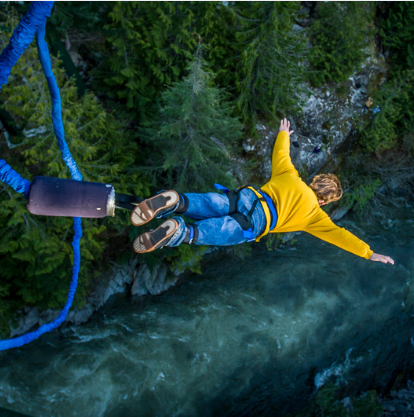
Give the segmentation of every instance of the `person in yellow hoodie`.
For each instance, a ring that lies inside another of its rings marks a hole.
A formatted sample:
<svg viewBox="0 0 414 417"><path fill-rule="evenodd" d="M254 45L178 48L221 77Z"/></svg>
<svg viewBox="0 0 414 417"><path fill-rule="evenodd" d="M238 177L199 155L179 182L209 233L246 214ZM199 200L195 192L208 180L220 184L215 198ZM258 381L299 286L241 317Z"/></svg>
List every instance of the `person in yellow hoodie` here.
<svg viewBox="0 0 414 417"><path fill-rule="evenodd" d="M177 246L183 243L201 245L232 245L260 239L269 233L304 231L361 257L374 261L394 264L394 260L387 256L374 253L367 244L345 229L335 225L321 207L342 197L343 192L339 179L333 174L317 174L309 186L304 183L291 162L290 153L290 122L283 118L273 151L272 160L272 174L270 180L259 189L253 186L246 186L231 191L216 183L215 187L225 193L190 193L180 194L173 190L164 191L138 204L131 214L132 225L139 226L145 224L154 218L162 218L174 213L184 215L196 221L192 224L186 223L180 216L172 217L161 224L157 229L142 234L134 240L134 250L139 253L149 252L166 246Z"/></svg>

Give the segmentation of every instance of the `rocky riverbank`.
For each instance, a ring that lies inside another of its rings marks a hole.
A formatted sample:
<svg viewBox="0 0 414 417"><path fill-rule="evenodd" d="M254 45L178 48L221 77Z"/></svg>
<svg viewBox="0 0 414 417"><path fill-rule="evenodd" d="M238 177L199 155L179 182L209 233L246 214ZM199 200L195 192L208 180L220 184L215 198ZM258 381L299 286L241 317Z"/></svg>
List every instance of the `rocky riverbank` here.
<svg viewBox="0 0 414 417"><path fill-rule="evenodd" d="M130 291L133 296L141 296L149 294L154 295L160 294L176 284L180 274L178 271L169 275L167 266L163 264L158 265L151 270L144 264L138 265L137 258L132 258L127 266L113 265L110 271L98 279L95 288L87 298L84 308L72 308L67 317L66 322L78 325L87 322L95 311L101 308L108 300L113 295ZM61 310L54 310L48 309L44 311L40 311L35 307L33 308L24 308L18 322L17 326L11 327L10 337L14 337L25 333L46 323L53 321L59 314Z"/></svg>

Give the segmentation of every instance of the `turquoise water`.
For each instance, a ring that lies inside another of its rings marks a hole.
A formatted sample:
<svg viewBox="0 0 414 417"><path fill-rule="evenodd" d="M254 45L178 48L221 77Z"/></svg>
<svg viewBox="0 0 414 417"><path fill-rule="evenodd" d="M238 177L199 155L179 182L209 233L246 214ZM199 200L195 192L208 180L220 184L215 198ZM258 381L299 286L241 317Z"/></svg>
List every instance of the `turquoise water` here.
<svg viewBox="0 0 414 417"><path fill-rule="evenodd" d="M411 208L406 208L397 219L371 223L345 221L340 224L368 242L375 251L392 256L397 261L395 266L366 261L305 234L298 236L294 246L270 252L262 244L256 245L250 259L213 258L204 266L202 275L189 275L170 291L160 296L133 298L125 295L116 297L85 326L67 327L19 349L0 353L0 406L34 416L277 416L300 409L318 388L328 382L341 383L349 392L385 386L396 370L409 367L414 361L413 299L414 231Z"/></svg>

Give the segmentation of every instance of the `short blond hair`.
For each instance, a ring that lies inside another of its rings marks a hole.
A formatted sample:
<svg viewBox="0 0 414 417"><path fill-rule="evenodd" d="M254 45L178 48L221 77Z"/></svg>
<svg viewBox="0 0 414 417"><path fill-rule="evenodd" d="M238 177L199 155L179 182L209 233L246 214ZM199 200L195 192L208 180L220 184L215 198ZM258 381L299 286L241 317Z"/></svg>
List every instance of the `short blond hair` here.
<svg viewBox="0 0 414 417"><path fill-rule="evenodd" d="M311 184L310 183L310 188L314 191L318 199L323 201L327 204L331 202L339 200L342 197L343 193L342 187L340 182L336 175L332 174L319 174L314 177Z"/></svg>

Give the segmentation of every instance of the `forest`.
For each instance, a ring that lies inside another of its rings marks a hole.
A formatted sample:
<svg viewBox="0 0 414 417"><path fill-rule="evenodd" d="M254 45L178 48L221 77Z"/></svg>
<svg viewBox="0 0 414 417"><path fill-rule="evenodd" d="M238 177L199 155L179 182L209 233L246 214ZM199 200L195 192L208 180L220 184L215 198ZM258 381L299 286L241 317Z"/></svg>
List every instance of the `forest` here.
<svg viewBox="0 0 414 417"><path fill-rule="evenodd" d="M46 31L55 72L62 95L62 110L68 144L86 181L109 182L119 192L147 197L162 189L174 189L180 192L212 192L214 182L232 187L241 185L234 164L244 152L242 142L247 138L258 139L257 123L275 127L281 118L300 114L303 97L311 87L328 85L346 89L350 75L357 73L370 47L374 46L387 62L387 80L370 80L367 93L381 110L374 116L354 120L355 139L344 155L336 173L351 183L342 203L357 212L364 212L372 205L396 198L413 199L414 188L414 2L69 2L55 3ZM59 308L64 304L71 275L71 254L72 220L68 218L34 217L27 212L25 199L0 183L0 329L5 335L24 307ZM0 155L24 177L30 179L37 175L69 178L53 134L47 87L33 42L16 65L0 94L0 119L3 125L0 135ZM128 212L118 211L115 218L83 219L84 233L81 243L82 266L76 304L80 306L100 275L112 263L122 264L134 256L132 241L142 231L129 225ZM174 249L165 249L138 259L151 267L163 262L175 269L189 269L199 273L204 247L181 246ZM0 7L0 42L2 51L29 4L21 2L1 2ZM244 168L244 182L254 178L255 163L254 158ZM66 52L72 42L77 44L78 63ZM393 178L393 187L385 187Z"/></svg>

